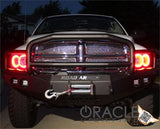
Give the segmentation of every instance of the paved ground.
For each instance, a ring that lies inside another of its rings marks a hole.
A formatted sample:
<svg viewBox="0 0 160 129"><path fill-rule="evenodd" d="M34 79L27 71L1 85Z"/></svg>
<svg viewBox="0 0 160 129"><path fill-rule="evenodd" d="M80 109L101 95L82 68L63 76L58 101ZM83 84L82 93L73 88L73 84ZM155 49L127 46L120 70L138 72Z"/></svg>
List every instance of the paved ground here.
<svg viewBox="0 0 160 129"><path fill-rule="evenodd" d="M78 119L78 117L79 109L71 109L65 108L67 109L61 108L60 109L54 108L47 108L43 106L42 106L39 111L42 114L38 113L38 120L36 126L32 129L77 129L85 129L83 128L90 129L96 129L96 128L100 129L104 129L104 128L108 129L112 128L113 129L130 129L134 128L147 129L158 129L160 126L160 122L158 122L150 126L146 127L133 127L129 126L125 120L125 119L110 121L111 120L103 121L82 121ZM7 107L2 113L1 116L1 124L0 129L14 129L9 120ZM45 116L44 115L44 114L49 114Z"/></svg>

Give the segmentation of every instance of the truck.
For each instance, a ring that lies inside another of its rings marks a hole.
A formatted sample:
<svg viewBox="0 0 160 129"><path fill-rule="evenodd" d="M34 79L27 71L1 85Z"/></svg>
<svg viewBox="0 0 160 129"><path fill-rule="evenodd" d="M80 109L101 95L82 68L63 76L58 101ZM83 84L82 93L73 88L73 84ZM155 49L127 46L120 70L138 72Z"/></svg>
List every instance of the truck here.
<svg viewBox="0 0 160 129"><path fill-rule="evenodd" d="M64 15L48 16L41 21L31 35L22 46L20 46L14 50L6 53L5 62L5 79L10 86L8 107L10 119L14 127L33 127L36 120L38 105L42 104L59 107L64 106L71 107L79 107L85 105L91 106L98 105L102 106L106 105L110 105L114 103L122 103L128 107L127 113L129 117L126 118L128 123L133 126L136 125L143 125L138 120L138 110L136 110L136 116L131 115L132 113L131 107L139 105L145 110L154 116L154 109L155 105L153 100L154 82L156 73L155 54L154 52L134 42L133 38L129 35L122 25L114 17L94 14L72 14L68 15Z"/></svg>

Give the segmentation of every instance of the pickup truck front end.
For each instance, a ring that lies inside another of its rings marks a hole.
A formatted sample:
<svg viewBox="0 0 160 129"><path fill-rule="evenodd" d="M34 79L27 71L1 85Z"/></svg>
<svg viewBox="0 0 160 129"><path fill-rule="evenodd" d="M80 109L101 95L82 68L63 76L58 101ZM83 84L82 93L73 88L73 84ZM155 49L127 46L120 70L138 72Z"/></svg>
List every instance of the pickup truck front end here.
<svg viewBox="0 0 160 129"><path fill-rule="evenodd" d="M98 105L108 105L117 101L130 99L134 102L136 100L134 96L141 94L145 93L150 94L155 77L155 54L147 49L136 49L134 41L109 33L97 31L71 31L69 32L57 32L46 35L27 42L27 43L23 49L17 49L6 54L6 64L5 79L14 91L12 91L11 95L20 93L22 98L22 96L28 96L30 100L34 100L35 103L45 103L56 106L67 106ZM30 127L33 121L29 124L26 123L22 125L17 123L13 120L13 115L9 115L12 117L12 123L17 127L21 127L25 125ZM10 106L9 112L12 114L14 113L10 110L14 108Z"/></svg>

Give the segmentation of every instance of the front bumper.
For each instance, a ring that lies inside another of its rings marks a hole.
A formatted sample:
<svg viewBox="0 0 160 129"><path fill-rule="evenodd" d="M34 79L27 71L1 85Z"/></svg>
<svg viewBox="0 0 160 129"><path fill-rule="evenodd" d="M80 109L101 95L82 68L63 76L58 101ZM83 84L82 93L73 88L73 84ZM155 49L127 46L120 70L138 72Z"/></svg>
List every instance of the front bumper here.
<svg viewBox="0 0 160 129"><path fill-rule="evenodd" d="M28 96L33 97L34 99L53 104L58 105L60 104L65 105L71 105L69 104L77 105L77 101L78 101L78 105L87 104L94 105L95 103L99 105L103 105L108 104L121 99L129 97L134 95L134 93L138 92L144 89L153 87L151 85L154 80L154 73L156 73L152 70L153 71L145 71L137 73L130 74L128 75L124 73L110 74L86 74L82 76L82 75L77 74L69 75L61 74L55 75L51 74L47 74L31 75L27 73L23 73L5 72L5 78L8 83L11 87L16 89L25 94ZM45 98L44 92L49 89L54 89L55 92L62 92L67 90L72 85L90 85L92 84L93 86L93 92L88 94L74 94L70 93L65 95L60 96L56 101L54 98L49 100ZM23 80L28 81L28 82L27 86L23 86ZM17 84L13 84L13 79L17 79L18 80ZM148 81L147 83L146 81L146 77Z"/></svg>

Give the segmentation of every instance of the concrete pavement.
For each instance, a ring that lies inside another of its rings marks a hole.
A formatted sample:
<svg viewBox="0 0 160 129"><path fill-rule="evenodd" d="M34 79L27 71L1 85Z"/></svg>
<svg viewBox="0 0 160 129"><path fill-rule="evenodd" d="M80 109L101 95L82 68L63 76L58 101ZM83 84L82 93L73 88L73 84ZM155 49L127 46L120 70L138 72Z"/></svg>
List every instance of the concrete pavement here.
<svg viewBox="0 0 160 129"><path fill-rule="evenodd" d="M116 129L130 129L134 128L143 129L159 129L160 125L160 122L158 122L152 125L145 127L132 127L129 125L128 124L125 119L115 120L114 121L108 120L89 121L81 121L81 118L79 118L79 109L77 108L48 108L44 106L41 106L38 112L37 124L31 129L85 129L97 129L95 128L102 129L111 129L109 128ZM0 120L1 124L0 125L0 129L16 129L11 125L8 114L8 110L7 108L2 112Z"/></svg>

